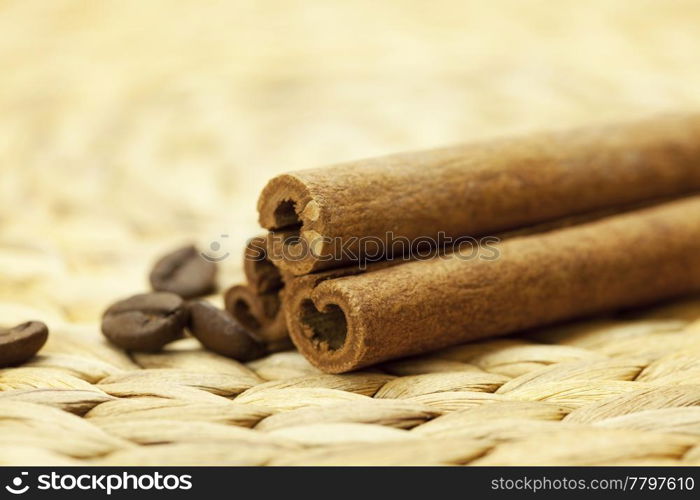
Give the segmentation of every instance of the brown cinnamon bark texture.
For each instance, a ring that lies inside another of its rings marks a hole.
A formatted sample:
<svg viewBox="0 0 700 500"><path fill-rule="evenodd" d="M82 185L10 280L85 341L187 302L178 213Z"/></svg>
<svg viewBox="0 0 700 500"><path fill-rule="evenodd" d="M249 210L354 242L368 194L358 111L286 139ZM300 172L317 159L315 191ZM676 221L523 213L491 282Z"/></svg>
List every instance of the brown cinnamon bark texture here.
<svg viewBox="0 0 700 500"><path fill-rule="evenodd" d="M225 309L255 336L265 343L268 350L273 351L283 350L292 347L287 331L284 314L281 307L281 293L285 284L280 272L267 257L266 246L266 235L251 238L248 242L244 252L243 267L247 281L247 285L236 285L229 288L224 295Z"/></svg>
<svg viewBox="0 0 700 500"><path fill-rule="evenodd" d="M700 114L680 116L665 116L636 122L520 137L371 159L285 174L272 179L262 192L258 205L261 225L273 232L298 237L298 241L282 243L275 237L270 240L271 257L282 270L298 275L345 265L364 259L369 251L376 258L376 244L381 241L383 257L405 249L402 243L398 248L391 245L392 238L404 237L413 242L420 237L479 235L521 227L561 217L663 197L684 195L700 190ZM374 239L369 250L366 244L368 236Z"/></svg>
<svg viewBox="0 0 700 500"><path fill-rule="evenodd" d="M497 246L500 256L496 259L466 258L464 250L425 261L411 262L344 277L341 270L302 276L287 283L284 299L288 326L295 345L314 365L327 372L340 373L394 358L420 353L479 338L504 334L578 317L644 304L700 290L700 195L549 232L505 240Z"/></svg>
<svg viewBox="0 0 700 500"><path fill-rule="evenodd" d="M245 250L243 269L249 286L259 294L274 292L282 288L284 285L280 272L267 256L266 241L266 235L253 237L249 240Z"/></svg>
<svg viewBox="0 0 700 500"><path fill-rule="evenodd" d="M265 344L268 350L277 351L289 348L291 344L287 330L284 313L281 306L280 289L274 292L259 294L250 286L242 285L234 285L227 290L224 297L226 310L254 335Z"/></svg>

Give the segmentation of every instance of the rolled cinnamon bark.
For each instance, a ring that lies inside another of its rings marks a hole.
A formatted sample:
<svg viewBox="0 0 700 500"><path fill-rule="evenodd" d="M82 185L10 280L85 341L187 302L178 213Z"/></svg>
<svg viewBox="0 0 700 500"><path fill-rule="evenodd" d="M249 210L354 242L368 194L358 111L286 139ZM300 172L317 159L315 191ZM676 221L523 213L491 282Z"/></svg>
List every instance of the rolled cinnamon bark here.
<svg viewBox="0 0 700 500"><path fill-rule="evenodd" d="M251 238L248 242L244 252L243 268L248 285L234 285L225 292L224 299L226 310L233 316L255 336L265 343L268 350L273 351L288 349L292 345L287 332L284 313L281 308L281 299L280 294L284 286L284 282L280 272L267 257L266 244L266 235Z"/></svg>
<svg viewBox="0 0 700 500"><path fill-rule="evenodd" d="M270 240L270 256L281 269L296 275L347 265L364 259L368 252L366 243L368 236L381 243L384 257L403 250L406 246L391 244L397 236L412 241L420 237L438 239L441 232L447 237L472 236L506 230L571 215L658 198L688 194L700 189L700 114L681 116L665 116L642 121L553 133L543 133L522 137L377 158L285 174L272 179L263 190L258 205L260 224L267 229L293 238Z"/></svg>
<svg viewBox="0 0 700 500"><path fill-rule="evenodd" d="M251 287L244 285L234 285L227 290L224 297L226 310L254 335L265 344L268 350L273 351L288 349L291 345L286 325L284 313L281 306L280 290L274 292L259 294Z"/></svg>
<svg viewBox="0 0 700 500"><path fill-rule="evenodd" d="M363 274L344 276L340 270L298 277L286 284L285 305L288 326L295 345L314 365L327 372L340 373L394 358L421 353L470 340L504 334L569 319L648 303L700 290L700 195L545 233L512 238L497 245L500 255L497 260L465 259L466 251L457 251L450 255L371 270Z"/></svg>
<svg viewBox="0 0 700 500"><path fill-rule="evenodd" d="M266 234L249 239L244 254L244 263L243 268L248 284L256 293L261 294L274 292L280 289L284 286L281 273L267 256L266 241Z"/></svg>

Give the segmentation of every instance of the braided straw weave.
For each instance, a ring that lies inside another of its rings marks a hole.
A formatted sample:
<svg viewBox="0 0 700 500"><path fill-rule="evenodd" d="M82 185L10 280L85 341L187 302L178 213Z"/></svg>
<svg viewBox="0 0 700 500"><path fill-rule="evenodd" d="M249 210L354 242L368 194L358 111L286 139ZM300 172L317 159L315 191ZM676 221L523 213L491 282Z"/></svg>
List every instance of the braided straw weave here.
<svg viewBox="0 0 700 500"><path fill-rule="evenodd" d="M239 259L246 237L257 233L254 210L257 193L270 176L290 169L516 131L646 115L654 111L700 109L700 39L696 36L700 6L694 1L487 2L441 1L372 2L297 2L19 1L0 4L0 128L0 324L38 319L50 326L49 340L38 356L22 366L0 370L0 464L110 465L239 464L700 464L700 297L645 310L461 346L347 375L323 375L292 350L244 364L202 350L193 338L182 339L157 354L127 354L107 344L99 333L99 315L111 301L147 289L145 277L154 257L187 239L220 243L222 286L243 281Z"/></svg>

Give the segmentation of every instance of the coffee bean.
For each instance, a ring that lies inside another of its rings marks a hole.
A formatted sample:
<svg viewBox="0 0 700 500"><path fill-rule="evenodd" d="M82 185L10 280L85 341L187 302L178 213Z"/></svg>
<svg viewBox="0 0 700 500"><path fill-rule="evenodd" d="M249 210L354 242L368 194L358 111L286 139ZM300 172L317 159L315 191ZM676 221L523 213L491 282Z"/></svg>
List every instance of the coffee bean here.
<svg viewBox="0 0 700 500"><path fill-rule="evenodd" d="M149 276L153 290L158 291L175 293L183 298L188 299L203 296L213 292L215 288L217 267L215 263L204 259L196 248L191 245L174 251L164 256L156 262Z"/></svg>
<svg viewBox="0 0 700 500"><path fill-rule="evenodd" d="M168 343L182 337L187 319L187 312L182 299L177 295L170 293L147 293L133 296L115 303L106 310L102 319L102 332L112 343L127 350L142 351L157 351Z"/></svg>
<svg viewBox="0 0 700 500"><path fill-rule="evenodd" d="M44 323L37 321L29 321L10 328L6 328L0 327L0 366L9 366L19 364L31 358L39 351L46 341L48 336L48 328Z"/></svg>
<svg viewBox="0 0 700 500"><path fill-rule="evenodd" d="M219 309L207 302L202 300L190 302L188 306L189 314L189 330L205 347L219 354L241 361L247 361L261 357L265 354L265 347L256 339L234 318L226 311Z"/></svg>

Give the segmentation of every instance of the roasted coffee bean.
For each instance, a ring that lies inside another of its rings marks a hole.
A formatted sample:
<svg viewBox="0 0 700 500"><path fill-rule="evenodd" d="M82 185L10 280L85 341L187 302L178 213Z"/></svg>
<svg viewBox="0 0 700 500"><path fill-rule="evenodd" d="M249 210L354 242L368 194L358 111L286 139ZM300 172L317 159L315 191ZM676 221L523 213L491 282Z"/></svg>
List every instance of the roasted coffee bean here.
<svg viewBox="0 0 700 500"><path fill-rule="evenodd" d="M205 347L216 353L242 361L247 361L261 357L265 354L265 347L256 339L234 318L226 311L220 309L205 301L192 301L188 306L189 314L189 330Z"/></svg>
<svg viewBox="0 0 700 500"><path fill-rule="evenodd" d="M215 263L204 259L196 247L190 245L171 252L157 261L152 270L149 277L152 288L156 291L175 293L183 298L188 299L207 295L215 290L217 267Z"/></svg>
<svg viewBox="0 0 700 500"><path fill-rule="evenodd" d="M142 351L157 351L170 342L182 337L187 320L187 312L183 300L177 295L170 293L147 293L133 296L115 303L106 310L102 319L102 332L112 343L127 350Z"/></svg>
<svg viewBox="0 0 700 500"><path fill-rule="evenodd" d="M39 351L46 341L48 336L48 328L44 323L37 321L29 321L10 328L6 328L0 327L0 366L9 366L19 364L31 358Z"/></svg>

